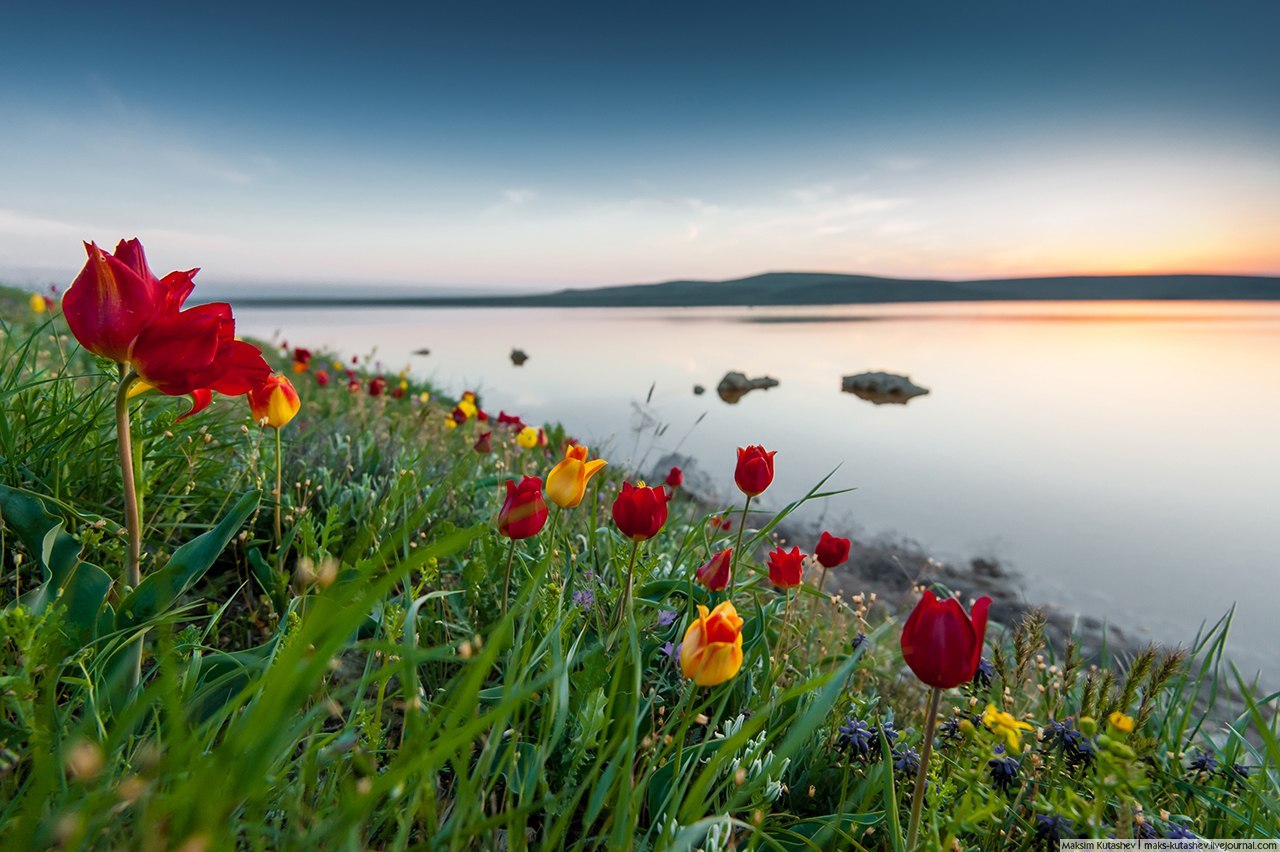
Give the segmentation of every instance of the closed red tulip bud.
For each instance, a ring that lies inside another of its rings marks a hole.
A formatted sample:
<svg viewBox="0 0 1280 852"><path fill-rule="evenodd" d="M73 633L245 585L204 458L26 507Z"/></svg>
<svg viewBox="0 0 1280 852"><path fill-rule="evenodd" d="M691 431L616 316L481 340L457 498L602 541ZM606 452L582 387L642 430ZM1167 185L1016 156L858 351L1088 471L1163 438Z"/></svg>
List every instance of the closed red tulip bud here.
<svg viewBox="0 0 1280 852"><path fill-rule="evenodd" d="M548 445L549 441L547 434L544 429L539 429L537 435L537 446L544 447Z"/></svg>
<svg viewBox="0 0 1280 852"><path fill-rule="evenodd" d="M904 625L901 641L903 657L918 679L931 686L941 689L948 689L972 680L979 664L985 633L990 598L985 596L977 600L970 616L966 614L958 601L950 597L939 601L931 591L926 591Z"/></svg>
<svg viewBox="0 0 1280 852"><path fill-rule="evenodd" d="M372 397L378 397L386 390L386 380L380 376L376 376L368 382L368 394Z"/></svg>
<svg viewBox="0 0 1280 852"><path fill-rule="evenodd" d="M612 506L612 513L615 523L621 532L635 542L647 540L658 533L667 520L667 506L670 496L663 487L651 488L643 485L635 486L624 482L620 491Z"/></svg>
<svg viewBox="0 0 1280 852"><path fill-rule="evenodd" d="M312 351L300 347L293 350L293 359L296 370L296 365L301 365L304 371L309 364L313 356Z"/></svg>
<svg viewBox="0 0 1280 852"><path fill-rule="evenodd" d="M329 383L329 377L328 372L322 369L315 371L314 378L317 385L323 387Z"/></svg>
<svg viewBox="0 0 1280 852"><path fill-rule="evenodd" d="M395 386L390 392L390 395L395 399L400 399L405 397L406 393L404 388L399 386Z"/></svg>
<svg viewBox="0 0 1280 852"><path fill-rule="evenodd" d="M486 454L492 452L491 440L492 436L492 431L481 432L474 446L475 451Z"/></svg>
<svg viewBox="0 0 1280 852"><path fill-rule="evenodd" d="M696 580L710 590L717 591L727 588L730 578L732 559L732 548L715 553L708 562L697 569L696 574Z"/></svg>
<svg viewBox="0 0 1280 852"><path fill-rule="evenodd" d="M777 587L787 589L801 585L803 571L804 555L798 546L788 552L780 547L774 550L769 557L768 567L770 580Z"/></svg>
<svg viewBox="0 0 1280 852"><path fill-rule="evenodd" d="M764 492L772 482L774 475L774 457L777 451L766 451L762 446L755 445L744 448L739 448L735 473L735 481L740 490L746 495L754 497Z"/></svg>
<svg viewBox="0 0 1280 852"><path fill-rule="evenodd" d="M548 518L548 508L543 497L542 490L543 484L541 478L525 476L518 485L512 480L506 481L507 495L498 517L499 532L510 539L517 540L528 538L539 533Z"/></svg>
<svg viewBox="0 0 1280 852"><path fill-rule="evenodd" d="M500 411L497 418L497 422L501 425L511 426L517 432L523 430L526 425L519 416L505 414L505 411Z"/></svg>
<svg viewBox="0 0 1280 852"><path fill-rule="evenodd" d="M847 561L850 553L851 543L849 539L832 536L829 532L824 531L814 551L815 558L825 568L833 568Z"/></svg>
<svg viewBox="0 0 1280 852"><path fill-rule="evenodd" d="M300 400L291 382L282 375L272 374L262 383L248 392L247 396L254 420L263 426L278 429L290 422L300 409Z"/></svg>
<svg viewBox="0 0 1280 852"><path fill-rule="evenodd" d="M665 480L665 484L669 487L673 489L681 487L684 481L684 476L682 471L679 467L673 466L670 470Z"/></svg>

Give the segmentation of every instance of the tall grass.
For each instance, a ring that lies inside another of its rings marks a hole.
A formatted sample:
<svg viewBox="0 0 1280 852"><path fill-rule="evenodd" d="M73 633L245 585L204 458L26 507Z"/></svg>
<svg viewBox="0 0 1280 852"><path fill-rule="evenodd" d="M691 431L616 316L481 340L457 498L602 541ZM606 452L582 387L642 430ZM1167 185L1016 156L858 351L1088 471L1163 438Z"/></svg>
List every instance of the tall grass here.
<svg viewBox="0 0 1280 852"><path fill-rule="evenodd" d="M492 524L506 477L544 474L555 460L550 449L521 450L499 432L491 456L474 452L472 427L445 428L450 403L419 403L417 384L402 399L376 398L298 376L304 411L285 431L284 539L272 542L273 452L239 400L221 399L209 412L178 422L182 401L147 395L134 402L145 533L144 574L177 579L144 595L119 587L123 554L108 367L78 350L57 316L35 321L11 312L0 339L0 483L6 488L0 611L0 844L7 848L269 849L298 848L903 849L911 751L918 748L926 692L902 667L895 614L837 602L806 586L789 623L754 554L788 511L824 496L821 483L777 516L752 522L735 600L744 617L745 664L737 677L716 688L694 688L673 657L695 604L714 604L714 594L691 582L692 570L729 542L694 501L677 496L667 528L639 551L634 615L611 626L631 546L611 525L608 507L623 471L596 478L583 504L516 548L512 599L503 616L502 577L507 545ZM947 694L922 833L926 848L1038 848L1051 840L1047 817L1063 836L1171 834L1181 827L1209 837L1275 836L1280 830L1280 768L1275 695L1260 695L1224 665L1225 619L1198 637L1189 655L1157 650L1095 670L1045 647L1035 620L989 635L996 677ZM999 741L974 719L991 702L1042 728L1062 722L1092 745L1084 762L1045 733L1026 739L1017 781L1001 790L988 764ZM92 625L84 626L80 580L37 600L30 593L74 550L76 572L113 579ZM130 693L119 672L122 651L138 634L146 638L142 685ZM865 750L840 727L866 721L877 736ZM1104 721L1115 710L1138 718L1138 730L1124 736ZM1239 697L1239 714L1226 726L1213 722L1229 695Z"/></svg>

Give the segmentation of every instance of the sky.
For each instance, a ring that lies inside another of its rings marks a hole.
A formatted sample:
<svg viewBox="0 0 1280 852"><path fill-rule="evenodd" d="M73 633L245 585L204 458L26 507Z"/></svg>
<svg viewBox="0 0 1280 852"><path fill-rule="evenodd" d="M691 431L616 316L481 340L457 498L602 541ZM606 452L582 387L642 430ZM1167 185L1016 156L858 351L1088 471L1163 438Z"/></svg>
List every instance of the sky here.
<svg viewBox="0 0 1280 852"><path fill-rule="evenodd" d="M741 276L779 269L956 278L1082 273L1189 272L1280 274L1280 3L1186 0L959 2L535 2L324 3L19 3L7 8L0 34L0 277L17 283L68 282L84 260L82 242L140 236L157 271L198 266L215 286L316 290L373 284L491 291Z"/></svg>

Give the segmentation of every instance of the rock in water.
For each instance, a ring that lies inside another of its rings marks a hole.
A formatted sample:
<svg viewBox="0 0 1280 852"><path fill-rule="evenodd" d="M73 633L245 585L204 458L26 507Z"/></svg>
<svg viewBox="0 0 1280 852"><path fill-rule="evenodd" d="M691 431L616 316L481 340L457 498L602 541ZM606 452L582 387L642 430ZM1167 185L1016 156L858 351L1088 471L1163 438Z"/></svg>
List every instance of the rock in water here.
<svg viewBox="0 0 1280 852"><path fill-rule="evenodd" d="M914 384L908 376L876 371L842 377L842 391L853 394L862 399L870 401L877 405L889 403L896 404L905 404L912 398L930 393L928 389Z"/></svg>
<svg viewBox="0 0 1280 852"><path fill-rule="evenodd" d="M412 354L416 356L428 356L430 353L430 349L426 348L419 348L421 349L414 350Z"/></svg>
<svg viewBox="0 0 1280 852"><path fill-rule="evenodd" d="M701 395L705 393L705 387L699 384L695 384L693 387L693 391L694 395Z"/></svg>
<svg viewBox="0 0 1280 852"><path fill-rule="evenodd" d="M740 372L733 371L726 374L717 387L717 392L721 399L730 404L736 403L745 395L752 390L773 388L779 385L779 381L771 377L766 376L749 379L746 375Z"/></svg>
<svg viewBox="0 0 1280 852"><path fill-rule="evenodd" d="M522 349L514 348L513 349L510 356L512 363L516 366L522 366L528 359L527 354Z"/></svg>

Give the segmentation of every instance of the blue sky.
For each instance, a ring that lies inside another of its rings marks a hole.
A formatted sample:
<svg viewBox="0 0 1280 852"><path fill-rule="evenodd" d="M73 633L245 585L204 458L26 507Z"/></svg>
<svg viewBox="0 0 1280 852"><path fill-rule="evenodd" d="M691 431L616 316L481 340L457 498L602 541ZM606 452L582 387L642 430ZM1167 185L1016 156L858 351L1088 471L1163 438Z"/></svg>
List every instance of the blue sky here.
<svg viewBox="0 0 1280 852"><path fill-rule="evenodd" d="M139 235L160 271L199 264L208 283L291 282L300 288L370 282L508 289L742 275L779 268L954 277L1082 272L1197 271L1280 273L1280 100L1279 3L1130 1L1035 3L428 3L358 11L351 4L116 4L21 4L7 11L0 53L0 274L13 280L66 277L82 263L80 240Z"/></svg>

